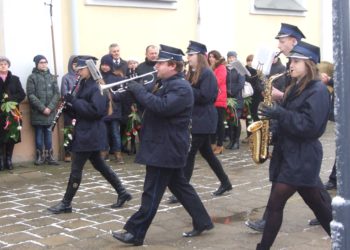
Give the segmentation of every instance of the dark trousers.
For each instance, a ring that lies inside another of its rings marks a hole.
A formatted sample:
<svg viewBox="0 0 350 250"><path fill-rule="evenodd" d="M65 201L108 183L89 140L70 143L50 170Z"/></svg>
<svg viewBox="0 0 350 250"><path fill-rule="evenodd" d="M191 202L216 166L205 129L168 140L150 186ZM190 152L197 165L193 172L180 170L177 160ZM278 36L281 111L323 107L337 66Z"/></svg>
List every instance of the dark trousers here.
<svg viewBox="0 0 350 250"><path fill-rule="evenodd" d="M195 157L199 149L199 151L202 156L208 163L210 167L213 171L222 184L226 184L230 182L220 162L213 152L210 142L210 134L192 134L192 139L190 152L189 152L186 164L184 171L185 178L189 183L192 176L195 162Z"/></svg>
<svg viewBox="0 0 350 250"><path fill-rule="evenodd" d="M211 135L211 144L215 144L218 146L223 146L223 142L225 133L225 127L224 123L225 113L225 108L221 107L216 107L218 116L218 120L216 134Z"/></svg>
<svg viewBox="0 0 350 250"><path fill-rule="evenodd" d="M207 228L208 226L212 224L211 220L207 212L198 195L194 189L184 177L182 168L178 169L156 167L152 166L146 166L146 174L144 184L144 189L142 194L141 205L138 211L131 216L124 227L125 230L134 235L136 239L144 239L147 231L152 222L167 186L177 198L192 218L193 228L199 230Z"/></svg>
<svg viewBox="0 0 350 250"><path fill-rule="evenodd" d="M114 171L105 163L101 156L100 151L94 151L90 152L76 152L72 154L72 160L70 178L64 198L65 201L71 202L77 191L82 179L83 168L87 160L89 160L95 169L100 172L103 177L111 184L118 194L124 190L118 177Z"/></svg>

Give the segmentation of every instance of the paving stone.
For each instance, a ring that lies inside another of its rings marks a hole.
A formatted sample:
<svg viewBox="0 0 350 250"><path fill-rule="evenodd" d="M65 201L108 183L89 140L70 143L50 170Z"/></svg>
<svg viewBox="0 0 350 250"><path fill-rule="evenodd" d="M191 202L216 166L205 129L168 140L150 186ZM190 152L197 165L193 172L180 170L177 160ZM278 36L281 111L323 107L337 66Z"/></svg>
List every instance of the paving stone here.
<svg viewBox="0 0 350 250"><path fill-rule="evenodd" d="M50 235L39 240L35 240L38 242L45 245L50 248L54 248L53 247L66 245L76 241L78 240L76 238L64 233L59 233L61 234Z"/></svg>
<svg viewBox="0 0 350 250"><path fill-rule="evenodd" d="M212 192L216 190L221 183L198 153L191 183L197 191L214 222L215 228L209 232L204 232L202 236L191 239L181 237L182 232L192 229L191 218L180 204L168 204L167 198L171 195L168 189L165 193L153 222L146 236L144 248L139 248L123 244L112 237L111 232L121 230L129 217L139 209L146 167L133 163L134 156L124 156L126 164L118 165L113 161L109 163L122 180L125 187L133 196L132 200L119 209L113 209L109 206L116 201L117 195L108 182L88 163L84 167L83 181L72 203L73 213L54 215L47 211L47 208L62 200L70 172L70 163L64 163L54 168L43 166L38 167L28 163L15 164L15 171L0 171L0 248L9 249L53 249L57 250L84 249L141 249L146 248L154 250L161 249L231 249L235 250L254 249L262 235L253 231L244 225L245 220L260 219L265 209L271 186L268 177L268 161L258 166L252 162L247 144L242 144L239 150L225 150L224 154L218 156L233 185L233 190L219 197L213 197ZM272 249L320 250L330 249L331 241L321 227L310 227L306 222L314 217L299 195L295 195L287 202L282 226ZM321 171L321 178L326 181L334 162L334 139L332 123L327 129L325 136L321 138L324 148L324 159ZM331 195L337 194L332 191Z"/></svg>
<svg viewBox="0 0 350 250"><path fill-rule="evenodd" d="M4 242L7 244L19 244L26 241L41 239L39 235L32 234L24 231L19 231L21 232L8 233L10 234L2 235L0 237L0 242Z"/></svg>

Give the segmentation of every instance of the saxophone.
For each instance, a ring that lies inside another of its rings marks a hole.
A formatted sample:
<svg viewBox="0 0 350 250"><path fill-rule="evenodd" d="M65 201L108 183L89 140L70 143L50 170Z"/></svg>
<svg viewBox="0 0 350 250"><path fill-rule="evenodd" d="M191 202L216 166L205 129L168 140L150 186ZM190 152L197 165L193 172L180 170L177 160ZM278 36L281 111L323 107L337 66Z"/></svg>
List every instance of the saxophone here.
<svg viewBox="0 0 350 250"><path fill-rule="evenodd" d="M252 133L249 138L249 145L251 152L253 161L257 164L263 163L270 157L269 152L269 146L271 142L271 134L269 130L270 126L270 121L266 119L264 120L254 122L247 127L247 131ZM268 106L272 106L272 85L275 80L286 74L287 73L277 74L273 75L265 82L264 97L263 103Z"/></svg>

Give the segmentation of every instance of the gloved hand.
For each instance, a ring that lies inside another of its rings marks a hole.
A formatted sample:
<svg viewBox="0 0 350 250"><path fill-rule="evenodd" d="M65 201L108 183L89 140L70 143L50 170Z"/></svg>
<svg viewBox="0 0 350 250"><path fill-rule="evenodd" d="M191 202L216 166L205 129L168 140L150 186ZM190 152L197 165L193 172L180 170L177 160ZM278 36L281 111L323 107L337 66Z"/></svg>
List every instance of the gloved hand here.
<svg viewBox="0 0 350 250"><path fill-rule="evenodd" d="M132 91L130 92L136 93L143 89L143 88L142 84L137 82L133 80L127 83L127 90Z"/></svg>
<svg viewBox="0 0 350 250"><path fill-rule="evenodd" d="M262 116L262 119L279 119L280 116L284 109L279 105L275 103L272 104L272 106L268 106L265 104L264 103L260 103L258 109L258 113L259 117Z"/></svg>
<svg viewBox="0 0 350 250"><path fill-rule="evenodd" d="M71 106L72 106L72 104L74 97L72 94L68 93L65 95L64 96L64 100L66 103L66 105Z"/></svg>

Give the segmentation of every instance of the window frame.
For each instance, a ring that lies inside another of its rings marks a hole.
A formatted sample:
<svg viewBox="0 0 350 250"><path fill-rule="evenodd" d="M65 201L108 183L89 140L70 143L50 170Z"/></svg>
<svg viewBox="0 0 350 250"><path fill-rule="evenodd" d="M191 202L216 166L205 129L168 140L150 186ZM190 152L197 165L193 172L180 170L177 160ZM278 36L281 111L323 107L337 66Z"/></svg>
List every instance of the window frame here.
<svg viewBox="0 0 350 250"><path fill-rule="evenodd" d="M298 11L290 10L292 11L284 10L277 10L279 9L273 10L267 10L259 9L255 8L255 1L257 0L251 0L250 8L250 12L251 14L262 15L277 15L296 16L302 16L302 17L306 16L307 8L307 0L294 0L297 2L306 10L304 11ZM280 0L274 0L277 1L282 1Z"/></svg>
<svg viewBox="0 0 350 250"><path fill-rule="evenodd" d="M165 9L177 9L177 6L178 0L85 0L85 5L107 6L116 7L123 7L142 8Z"/></svg>

